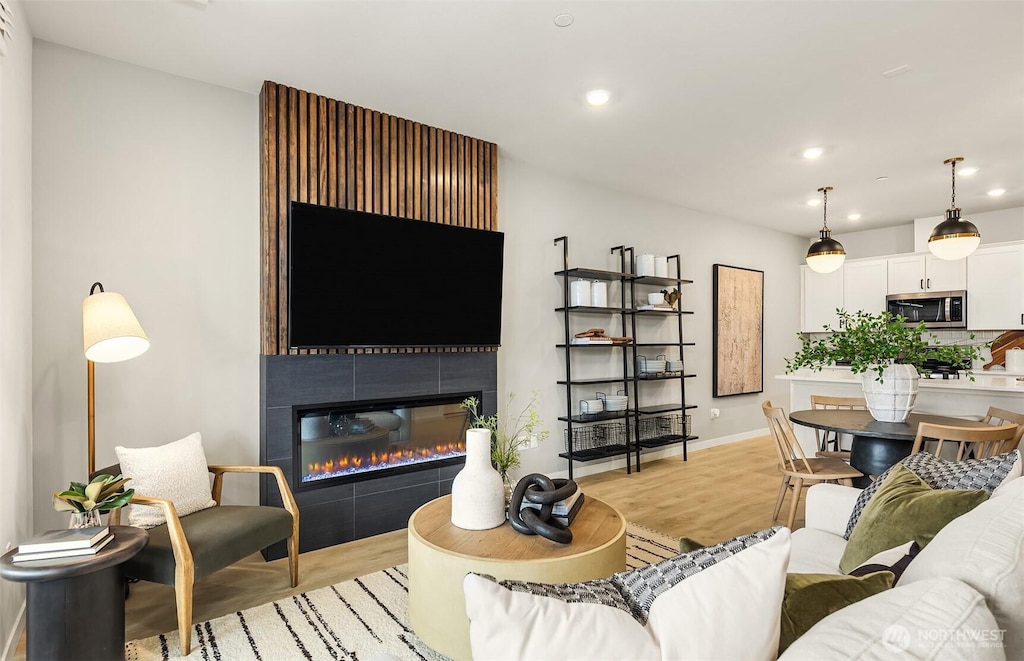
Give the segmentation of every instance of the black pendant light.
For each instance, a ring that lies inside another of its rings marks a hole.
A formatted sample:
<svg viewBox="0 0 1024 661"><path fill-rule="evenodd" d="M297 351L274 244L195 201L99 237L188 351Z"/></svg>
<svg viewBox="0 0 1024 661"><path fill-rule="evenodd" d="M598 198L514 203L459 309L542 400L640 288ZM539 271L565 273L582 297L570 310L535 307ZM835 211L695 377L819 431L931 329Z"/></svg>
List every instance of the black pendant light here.
<svg viewBox="0 0 1024 661"><path fill-rule="evenodd" d="M943 161L947 165L951 165L952 175L952 195L950 208L946 210L946 219L937 225L933 230L928 241L929 250L938 258L946 260L954 260L963 258L973 253L980 243L981 237L980 233L976 226L968 220L960 218L960 209L956 207L955 198L955 168L957 163L963 161L963 157L955 157Z"/></svg>
<svg viewBox="0 0 1024 661"><path fill-rule="evenodd" d="M821 273L830 273L840 268L845 260L846 254L842 244L831 237L831 231L827 226L827 192L833 189L830 185L816 189L823 194L823 227L820 232L820 239L811 245L806 256L806 263L813 271Z"/></svg>

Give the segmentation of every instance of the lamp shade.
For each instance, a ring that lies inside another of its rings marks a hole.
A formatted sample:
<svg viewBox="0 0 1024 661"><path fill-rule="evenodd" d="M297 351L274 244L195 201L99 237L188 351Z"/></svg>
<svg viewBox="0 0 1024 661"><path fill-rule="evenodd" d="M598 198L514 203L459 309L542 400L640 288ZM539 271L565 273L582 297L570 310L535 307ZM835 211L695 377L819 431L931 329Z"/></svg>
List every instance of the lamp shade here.
<svg viewBox="0 0 1024 661"><path fill-rule="evenodd" d="M106 363L124 361L142 354L149 348L150 342L125 298L121 294L101 291L85 298L83 302L83 328L84 350L87 359L94 362Z"/></svg>
<svg viewBox="0 0 1024 661"><path fill-rule="evenodd" d="M946 219L937 225L933 230L928 241L929 250L937 257L944 260L955 260L963 258L973 253L980 243L982 237L977 227L967 219L960 219L960 209L954 208L946 210Z"/></svg>

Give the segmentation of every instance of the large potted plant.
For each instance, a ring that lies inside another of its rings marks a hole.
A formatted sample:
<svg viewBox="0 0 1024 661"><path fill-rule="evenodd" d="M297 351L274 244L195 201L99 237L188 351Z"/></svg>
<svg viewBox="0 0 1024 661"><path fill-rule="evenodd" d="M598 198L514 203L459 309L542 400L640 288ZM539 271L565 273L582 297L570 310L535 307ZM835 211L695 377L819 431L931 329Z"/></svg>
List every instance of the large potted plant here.
<svg viewBox="0 0 1024 661"><path fill-rule="evenodd" d="M873 417L881 422L903 422L913 407L919 387L920 369L927 358L968 367L967 376L972 380L971 361L981 358L980 345L973 343L974 335L970 335L971 344L942 344L934 333L928 331L923 322L915 326L906 325L906 318L883 312L874 314L862 312L851 313L837 309L839 320L838 330L826 325L823 330L830 334L816 338L803 337L801 348L792 359L785 360L787 374L804 367L816 370L841 362L848 363L852 372L861 375L867 406Z"/></svg>

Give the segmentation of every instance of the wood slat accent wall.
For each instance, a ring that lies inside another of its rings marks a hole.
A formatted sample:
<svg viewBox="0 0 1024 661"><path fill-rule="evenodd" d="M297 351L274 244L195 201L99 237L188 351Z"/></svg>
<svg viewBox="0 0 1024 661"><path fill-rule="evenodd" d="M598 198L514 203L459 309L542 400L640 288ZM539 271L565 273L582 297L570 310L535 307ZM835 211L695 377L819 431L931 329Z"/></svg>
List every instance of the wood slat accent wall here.
<svg viewBox="0 0 1024 661"><path fill-rule="evenodd" d="M497 230L497 145L283 85L266 80L260 93L261 175L261 353L268 355L307 353L337 353L337 350L289 350L287 340L287 218L289 202L293 200L414 219L491 230ZM482 347L449 347L437 349L391 348L380 352L461 351L483 351Z"/></svg>

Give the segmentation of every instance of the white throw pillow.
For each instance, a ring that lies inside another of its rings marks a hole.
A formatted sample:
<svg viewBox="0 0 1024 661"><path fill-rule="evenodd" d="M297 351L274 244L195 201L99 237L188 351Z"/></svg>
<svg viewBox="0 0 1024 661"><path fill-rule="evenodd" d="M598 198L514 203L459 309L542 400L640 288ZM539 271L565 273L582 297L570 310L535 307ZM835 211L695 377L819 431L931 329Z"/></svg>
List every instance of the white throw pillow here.
<svg viewBox="0 0 1024 661"><path fill-rule="evenodd" d="M161 446L149 448L127 448L119 446L115 448L123 476L132 478L128 485L140 495L171 500L179 516L183 516L217 505L211 496L210 476L201 441L201 435L197 432L177 441ZM155 507L135 505L129 509L128 520L130 525L145 528L151 528L165 523L165 518L161 510Z"/></svg>
<svg viewBox="0 0 1024 661"><path fill-rule="evenodd" d="M464 587L473 659L547 659L570 660L663 658L668 659L705 659L714 658L775 659L780 631L780 613L790 549L790 532L781 527L734 539L606 579L577 584L555 585L493 580L473 574L465 576Z"/></svg>
<svg viewBox="0 0 1024 661"><path fill-rule="evenodd" d="M882 592L850 605L821 620L789 647L778 661L865 660L889 661L896 659L1002 661L1006 658L1001 641L1001 632L982 595L966 584L951 578L934 578Z"/></svg>
<svg viewBox="0 0 1024 661"><path fill-rule="evenodd" d="M910 564L900 582L900 586L936 576L952 577L965 582L984 595L999 625L1006 630L1005 639L1007 658L1024 659L1024 478L1018 478L1000 488L996 495L969 512L948 523Z"/></svg>

